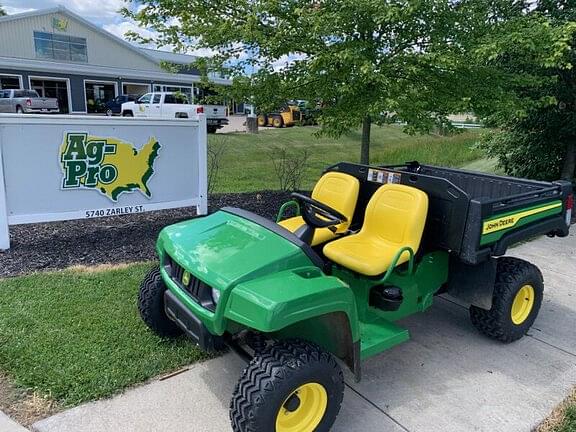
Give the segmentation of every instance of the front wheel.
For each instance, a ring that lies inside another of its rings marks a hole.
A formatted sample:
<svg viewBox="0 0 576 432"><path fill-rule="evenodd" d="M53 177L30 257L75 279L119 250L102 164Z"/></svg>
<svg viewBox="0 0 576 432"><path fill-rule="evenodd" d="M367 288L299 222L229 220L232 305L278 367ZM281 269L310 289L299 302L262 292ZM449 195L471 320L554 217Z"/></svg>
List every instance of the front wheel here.
<svg viewBox="0 0 576 432"><path fill-rule="evenodd" d="M218 128L217 126L207 126L207 133L211 134L215 134L217 132Z"/></svg>
<svg viewBox="0 0 576 432"><path fill-rule="evenodd" d="M113 112L112 109L107 109L106 112L106 116L111 117L113 116Z"/></svg>
<svg viewBox="0 0 576 432"><path fill-rule="evenodd" d="M169 319L165 312L164 294L167 288L162 279L159 267L156 266L148 273L141 284L138 299L138 308L142 319L147 326L156 334L161 337L175 337L181 335L183 332L176 324Z"/></svg>
<svg viewBox="0 0 576 432"><path fill-rule="evenodd" d="M21 106L17 106L16 109L16 113L19 114L23 114L23 110Z"/></svg>
<svg viewBox="0 0 576 432"><path fill-rule="evenodd" d="M531 327L537 317L542 303L544 290L542 274L536 266L526 261L517 258L505 257L498 259L496 282L494 288L492 309L488 310L482 309L475 306L470 306L470 315L472 323L480 332L489 337L507 343L515 341L523 337Z"/></svg>
<svg viewBox="0 0 576 432"><path fill-rule="evenodd" d="M276 116L273 119L272 123L273 127L277 128L281 128L285 125L284 124L282 117Z"/></svg>
<svg viewBox="0 0 576 432"><path fill-rule="evenodd" d="M344 391L344 383L342 371L333 356L312 343L296 340L285 340L268 347L254 357L243 373L236 387L231 401L230 414L233 432L327 432L333 424L340 409Z"/></svg>

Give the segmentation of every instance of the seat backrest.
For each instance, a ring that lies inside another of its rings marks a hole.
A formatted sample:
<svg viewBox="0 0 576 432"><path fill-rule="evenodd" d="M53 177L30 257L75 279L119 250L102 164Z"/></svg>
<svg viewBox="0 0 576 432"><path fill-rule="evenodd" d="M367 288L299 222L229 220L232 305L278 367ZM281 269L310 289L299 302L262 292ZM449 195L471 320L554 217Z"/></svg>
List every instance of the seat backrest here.
<svg viewBox="0 0 576 432"><path fill-rule="evenodd" d="M425 192L410 186L395 184L385 184L374 193L367 205L364 222L361 233L384 241L399 247L409 246L416 253L419 247L426 220L428 208L428 197Z"/></svg>
<svg viewBox="0 0 576 432"><path fill-rule="evenodd" d="M360 183L358 179L350 175L337 172L327 172L319 179L314 188L312 194L312 198L325 204L333 208L347 217L348 221L342 224L337 227L339 232L347 229L349 226L353 217L359 193Z"/></svg>

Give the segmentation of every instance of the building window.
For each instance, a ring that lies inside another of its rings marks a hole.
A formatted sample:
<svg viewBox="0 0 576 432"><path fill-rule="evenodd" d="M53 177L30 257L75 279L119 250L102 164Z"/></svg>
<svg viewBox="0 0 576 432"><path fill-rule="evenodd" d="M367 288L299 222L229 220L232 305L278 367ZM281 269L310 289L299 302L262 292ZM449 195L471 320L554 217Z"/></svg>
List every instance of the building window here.
<svg viewBox="0 0 576 432"><path fill-rule="evenodd" d="M193 92L192 91L192 87L186 87L166 85L158 84L153 84L153 92L163 92L182 93L187 97L189 101L192 101Z"/></svg>
<svg viewBox="0 0 576 432"><path fill-rule="evenodd" d="M5 89L3 90L10 89L20 89L21 87L20 82L20 78L15 76L4 76L0 75L0 90Z"/></svg>
<svg viewBox="0 0 576 432"><path fill-rule="evenodd" d="M34 37L36 57L39 58L55 60L87 63L87 48L86 39L82 38L65 35L34 31Z"/></svg>

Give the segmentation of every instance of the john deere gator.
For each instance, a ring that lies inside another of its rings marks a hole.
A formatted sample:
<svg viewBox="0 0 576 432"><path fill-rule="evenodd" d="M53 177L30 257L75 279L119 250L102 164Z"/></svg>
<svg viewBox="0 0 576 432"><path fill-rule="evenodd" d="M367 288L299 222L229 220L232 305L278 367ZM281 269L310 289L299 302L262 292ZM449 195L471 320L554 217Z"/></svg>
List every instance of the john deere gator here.
<svg viewBox="0 0 576 432"><path fill-rule="evenodd" d="M329 431L343 401L344 383L341 365L347 366L360 381L362 361L410 339L410 332L396 321L431 308L437 294L447 293L469 305L471 322L482 334L508 344L524 336L539 313L544 289L542 274L531 262L504 256L511 245L538 235L567 237L574 200L570 182L540 182L423 165L413 162L398 166L369 166L343 162L326 169L310 196L297 193L282 208L276 222L238 208L224 208L206 217L200 217L164 228L157 241L159 265L144 278L139 295L139 308L143 321L159 336L172 337L185 333L204 350L213 351L229 347L248 361L232 396L229 413L234 432L298 432Z"/></svg>

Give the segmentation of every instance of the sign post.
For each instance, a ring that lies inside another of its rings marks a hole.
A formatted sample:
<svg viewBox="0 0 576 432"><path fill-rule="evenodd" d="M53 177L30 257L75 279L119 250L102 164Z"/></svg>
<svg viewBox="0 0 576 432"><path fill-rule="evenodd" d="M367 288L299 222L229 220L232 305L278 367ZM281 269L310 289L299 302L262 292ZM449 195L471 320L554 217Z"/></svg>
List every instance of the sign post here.
<svg viewBox="0 0 576 432"><path fill-rule="evenodd" d="M205 117L201 115L194 119L145 119L80 116L0 115L0 249L9 249L9 225L123 215L163 209L195 206L198 214L207 214L207 138Z"/></svg>
<svg viewBox="0 0 576 432"><path fill-rule="evenodd" d="M4 250L9 249L10 245L9 233L8 218L7 208L6 201L6 195L4 178L2 157L1 146L0 149L0 250Z"/></svg>

